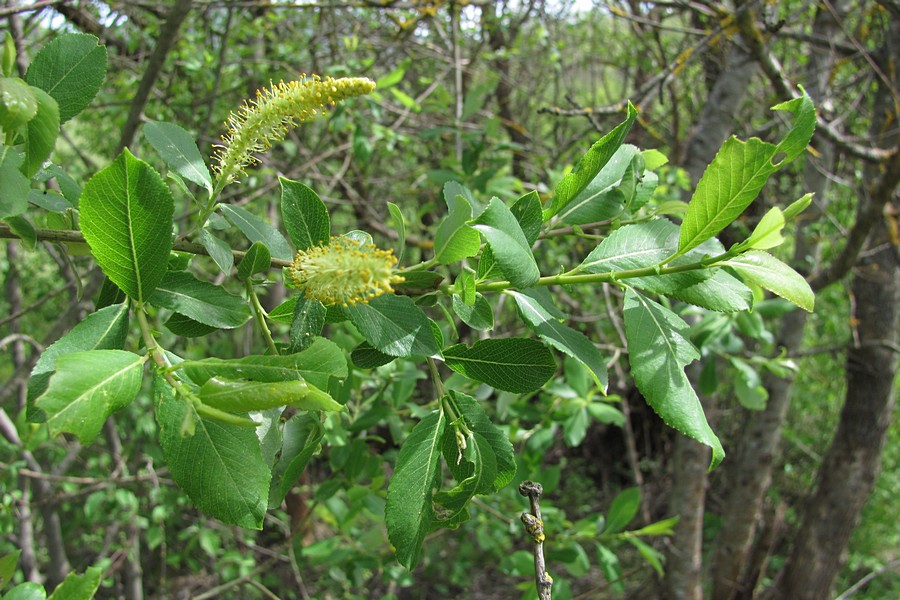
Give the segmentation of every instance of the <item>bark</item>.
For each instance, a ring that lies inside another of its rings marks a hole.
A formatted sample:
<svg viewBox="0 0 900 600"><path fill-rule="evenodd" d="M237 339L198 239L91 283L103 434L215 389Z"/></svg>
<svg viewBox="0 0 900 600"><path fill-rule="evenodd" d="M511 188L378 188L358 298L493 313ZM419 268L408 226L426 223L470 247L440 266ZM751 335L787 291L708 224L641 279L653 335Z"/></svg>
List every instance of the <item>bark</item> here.
<svg viewBox="0 0 900 600"><path fill-rule="evenodd" d="M852 534L881 467L881 455L894 407L894 382L897 366L898 325L900 321L900 253L884 218L872 232L867 244L868 250L856 264L851 292L855 300L855 345L848 351L846 367L847 392L838 427L820 470L815 491L807 503L796 542L771 594L771 598L806 600L830 597ZM874 137L880 138L882 147L896 147L900 134L896 129L896 108L888 86L898 82L895 44L900 34L900 25L895 20L891 25L879 63L887 77L876 96L876 119L873 128ZM861 194L862 203L883 207L891 203L900 180L900 156L895 154L879 173L873 168L868 169L866 180L876 180L876 185Z"/></svg>
<svg viewBox="0 0 900 600"><path fill-rule="evenodd" d="M669 512L680 517L673 536L668 545L664 583L665 597L671 600L702 600L702 542L703 520L707 483L706 471L710 458L709 448L685 436L678 435L675 442L672 470L673 485L669 500Z"/></svg>
<svg viewBox="0 0 900 600"><path fill-rule="evenodd" d="M852 289L857 301L857 315L860 346L849 350L847 360L847 394L838 429L820 470L817 488L806 509L798 537L773 596L780 599L812 600L829 597L842 563L842 557L880 468L882 451L894 406L893 385L897 359L895 350L889 344L896 345L900 296L900 278L896 250L887 240L886 230L882 227L873 241L883 247L865 260L855 278Z"/></svg>

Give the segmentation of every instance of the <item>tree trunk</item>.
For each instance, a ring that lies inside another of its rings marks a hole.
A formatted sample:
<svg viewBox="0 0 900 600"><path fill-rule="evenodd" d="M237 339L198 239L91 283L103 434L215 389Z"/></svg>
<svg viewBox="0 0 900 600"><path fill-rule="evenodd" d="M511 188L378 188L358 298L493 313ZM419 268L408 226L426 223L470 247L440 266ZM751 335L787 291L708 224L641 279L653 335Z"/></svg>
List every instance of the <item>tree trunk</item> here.
<svg viewBox="0 0 900 600"><path fill-rule="evenodd" d="M886 228L881 226L871 240L874 252L861 261L852 288L856 303L856 316L859 343L847 353L847 391L838 429L821 467L816 492L808 503L798 537L773 596L786 599L811 600L829 597L842 563L842 557L880 468L882 451L894 406L893 390L897 359L896 351L900 292L900 273L897 248L889 242Z"/></svg>
<svg viewBox="0 0 900 600"><path fill-rule="evenodd" d="M760 521L765 497L771 483L773 466L779 450L783 423L787 414L793 389L793 378L781 378L766 372L763 381L769 395L765 408L759 412L743 412L748 423L740 430L744 433L736 443L738 451L723 466L723 479L727 484L722 515L723 527L718 537L713 562L713 600L731 600L751 594L757 578L753 575L749 560ZM824 202L828 195L829 179L826 174L831 172L834 164L834 146L823 139L816 138L814 143L820 154L819 158L808 157L803 179L803 190L816 193L817 203ZM821 54L812 52L807 70L807 90L818 106L825 104L828 97L828 77L838 56L832 52ZM812 269L817 261L819 248L805 236L805 225L821 217L821 204L815 204L798 222L795 232L794 266L802 272ZM798 349L802 344L808 314L798 309L783 316L777 330L777 346L789 350ZM840 33L840 24L829 11L822 10L817 13L813 26L813 36L834 40ZM846 9L845 3L836 9Z"/></svg>
<svg viewBox="0 0 900 600"><path fill-rule="evenodd" d="M880 469L882 452L894 407L894 381L897 365L898 324L900 320L900 262L897 241L888 228L887 219L882 219L872 232L867 243L868 250L857 263L851 292L855 300L855 345L848 350L846 370L847 392L837 431L823 461L815 491L807 503L796 542L771 594L775 599L810 600L829 597L840 569L850 537ZM896 128L896 101L891 93L898 81L895 44L900 37L900 22L891 22L878 63L886 80L880 80L875 99L873 138L881 140L879 146L898 148L900 133ZM896 151L879 174L875 167L867 169L865 181L877 181L873 188L861 191L861 202L873 206L888 206L896 215L896 206L891 205L900 177L900 155Z"/></svg>
<svg viewBox="0 0 900 600"><path fill-rule="evenodd" d="M710 458L709 448L685 436L678 435L676 439L672 470L673 485L669 500L669 512L680 517L672 539L668 542L664 585L666 598L670 600L702 600L702 540L703 520L707 481L706 473Z"/></svg>

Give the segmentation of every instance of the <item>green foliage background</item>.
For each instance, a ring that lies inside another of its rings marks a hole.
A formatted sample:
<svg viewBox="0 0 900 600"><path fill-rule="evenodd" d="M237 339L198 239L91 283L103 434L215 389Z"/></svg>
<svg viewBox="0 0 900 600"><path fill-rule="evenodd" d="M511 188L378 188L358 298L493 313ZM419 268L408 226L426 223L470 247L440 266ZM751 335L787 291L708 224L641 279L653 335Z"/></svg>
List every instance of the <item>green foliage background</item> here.
<svg viewBox="0 0 900 600"><path fill-rule="evenodd" d="M53 482L72 569L103 568L100 597L124 596L127 557L142 564L146 597L168 597L177 591L237 598L267 597L252 581L287 598L298 588L315 598L534 597L532 556L517 516L525 504L514 488L525 478L543 483L548 567L556 580L554 598L648 595L662 569L663 546L656 537L672 527L665 503L674 435L639 399L628 377L620 322L604 315L618 303L611 289L573 285L557 297L573 333L541 330L550 320L524 322L542 339L582 334L611 356L610 396L598 392L605 376L582 355L563 358L542 389L496 391L466 379L466 361L449 362L444 386L475 397L515 446L517 473L509 486L472 502L471 517L456 530L425 532L420 566L412 574L398 564L384 525L389 477L403 460L399 444L430 411L423 405L436 397L426 373L409 361L394 361L371 370L351 366L342 383L324 381L322 388L352 412L313 423L296 415L287 422L306 472L286 505L289 484L256 511L260 532L227 526L200 513L175 483L178 468L191 469L191 449L170 450L160 436L177 445L183 416L158 413L161 397L148 376L130 405L114 415L117 436L104 429L96 441L50 438L46 427L27 423L12 391L2 399L26 447L43 465L68 465ZM128 150L149 163L140 169L167 172L152 135L178 136L163 124L178 123L208 157L230 111L269 81L294 80L300 72L369 77L379 82L374 96L336 107L328 118L302 125L222 197L228 220L262 218L280 227L297 246L300 233L280 224L282 189L296 179L312 188L327 206L331 233L368 230L381 247L394 247L406 266L429 260L439 248L442 265L470 257L469 204L488 208L471 226L488 240L507 225L512 204L533 189L546 215L556 213L578 173L571 165L625 118L636 123L621 139L640 148L658 148L673 161L654 170L659 182L649 207L683 218L685 190L693 187L678 164L721 63L722 42L709 39L703 60L689 60L699 33L716 29L715 17L663 8L636 16L668 24L650 33L612 4L578 9L565 2L483 11L468 6L456 14L441 2L394 10L366 7L323 9L196 7L182 28L143 112L148 122ZM704 354L703 394L719 398L714 429L726 448L742 425L742 414L760 403L759 372L782 367L798 377L770 499L785 504L788 527L794 525L836 425L844 392L842 348L852 339L847 292L840 284L819 294L804 348L827 350L774 361L773 330L784 304L771 298L748 316L733 317L669 305L691 321L690 337ZM162 21L154 11L97 2L78 7L104 25L110 56L106 79L93 103L79 114L59 100L65 136L50 158L79 185L116 159L127 170L130 154L119 155L118 138ZM1 325L34 341L16 352L35 353L92 310L99 281L83 246L4 249L0 267L19 295L0 297L0 315ZM889 598L897 591L896 550L900 547L891 505L899 490L895 422L884 455L884 468L856 533L838 589L845 589L872 569L895 564L856 597ZM161 345L187 360L260 354L266 349L246 328L193 337L160 331ZM785 207L805 192L798 183L802 159L777 173L745 216L722 234L732 242L746 239L770 206ZM788 122L771 116L772 93L760 79L733 118L732 131L740 138L784 139ZM541 267L571 268L599 244L597 233L575 218L557 224L568 232L541 239ZM14 446L0 439L2 503L0 532L14 532L21 518L23 470L31 469ZM812 225L825 261L836 254L855 207L854 187L834 187L826 217ZM169 178L158 193L172 196L175 221L186 232L195 216L184 189L202 197L204 181L179 171L187 183ZM531 334L518 315L527 299L513 293L494 306L492 338ZM860 91L861 58L835 69L832 103L845 108ZM350 310L351 325L328 324L329 339L347 355L359 347L370 321ZM25 22L29 54L73 26L56 16ZM772 38L789 74L800 73L806 57L798 35ZM72 212L31 209L51 201L32 198L28 215L35 227L74 228ZM883 32L886 15L867 2L846 23L847 30ZM251 239L215 215L208 229L230 247L249 251ZM259 291L271 317L288 295L273 271ZM216 279L225 257L191 261L192 273L202 282ZM484 313L443 332L475 345ZM170 263L168 247L146 263L158 294ZM716 490L725 483L713 472L705 532L711 541L717 532ZM10 340L0 359L0 380L20 384ZM205 326L235 328L249 317L244 304ZM779 14L809 28L812 9L786 2ZM869 114L854 110L843 122L849 135L867 133ZM275 340L293 343L291 311L272 326ZM570 108L614 106L609 114L558 116ZM526 260L512 271L524 288L537 276ZM667 69L674 75L651 97L645 82ZM456 204L452 180L465 184L472 201ZM788 537L772 553L773 570L787 553ZM509 266L523 255L500 251L496 263ZM465 271L454 268L452 282L465 295ZM244 292L242 283L229 279L223 287L234 295ZM131 356L144 352L131 324ZM787 261L791 237L772 253ZM862 176L850 164L840 174L854 182ZM278 465L276 473L297 474L298 463ZM321 438L325 453L299 452ZM150 317L176 309L159 300ZM0 557L13 549L11 536L0 541ZM628 458L628 436L638 444L636 460ZM116 281L133 298L143 300L140 290ZM626 112L625 97L639 105L639 116ZM777 150L799 155L806 143ZM613 213L592 219L617 226ZM60 195L75 199L59 176ZM38 562L49 561L48 548L40 548ZM453 227L440 231L448 209ZM43 69L24 79L35 86ZM386 353L426 353L427 347ZM456 69L465 87L456 95ZM79 208L89 223L91 204ZM634 469L643 476L637 492Z"/></svg>

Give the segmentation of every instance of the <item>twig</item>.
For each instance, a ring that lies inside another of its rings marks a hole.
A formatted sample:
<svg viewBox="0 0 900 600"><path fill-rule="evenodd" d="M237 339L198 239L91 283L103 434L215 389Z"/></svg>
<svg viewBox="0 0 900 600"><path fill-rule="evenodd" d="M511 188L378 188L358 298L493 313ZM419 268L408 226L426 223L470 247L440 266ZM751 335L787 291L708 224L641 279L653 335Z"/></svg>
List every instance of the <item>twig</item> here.
<svg viewBox="0 0 900 600"><path fill-rule="evenodd" d="M31 4L0 8L0 18L6 17L22 13L38 11L50 6L62 4L62 0L38 0Z"/></svg>
<svg viewBox="0 0 900 600"><path fill-rule="evenodd" d="M35 228L37 240L74 243L87 243L80 231L72 230ZM209 256L208 252L202 245L182 239L177 239L173 244L173 250L192 254ZM8 225L0 224L0 238L18 239L18 235L11 231ZM292 265L291 261L273 258L270 265L274 269ZM244 258L247 252L233 250L232 253L237 264Z"/></svg>
<svg viewBox="0 0 900 600"><path fill-rule="evenodd" d="M539 499L543 492L542 484L526 480L519 485L518 490L521 495L528 497L530 504L531 513L522 513L521 519L534 543L533 551L535 568L535 579L539 600L551 600L551 596L553 579L546 570L545 560L543 553L543 543L545 538L539 503Z"/></svg>
<svg viewBox="0 0 900 600"><path fill-rule="evenodd" d="M796 97L791 84L783 72L781 66L775 58L765 47L762 33L752 19L738 19L737 23L742 37L746 43L752 56L758 63L780 99L788 102ZM841 132L837 131L831 123L821 115L817 115L817 131L848 154L866 161L878 163L889 160L897 154L897 148L885 149L857 144L846 138Z"/></svg>
<svg viewBox="0 0 900 600"><path fill-rule="evenodd" d="M846 600L852 596L872 580L886 571L900 567L900 559L897 559L881 566L869 573L844 592L838 596L835 600Z"/></svg>

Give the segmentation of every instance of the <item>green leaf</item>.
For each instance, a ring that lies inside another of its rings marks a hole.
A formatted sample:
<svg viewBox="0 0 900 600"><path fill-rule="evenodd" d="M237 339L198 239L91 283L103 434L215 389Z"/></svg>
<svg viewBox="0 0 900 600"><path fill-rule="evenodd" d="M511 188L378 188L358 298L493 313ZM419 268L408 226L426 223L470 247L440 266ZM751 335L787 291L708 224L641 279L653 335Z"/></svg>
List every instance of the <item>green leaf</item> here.
<svg viewBox="0 0 900 600"><path fill-rule="evenodd" d="M36 247L37 239L37 233L30 221L23 215L8 217L5 220L10 229L22 242L27 249L32 250Z"/></svg>
<svg viewBox="0 0 900 600"><path fill-rule="evenodd" d="M319 300L299 297L295 305L290 331L290 337L289 352L293 353L302 351L309 347L322 332L325 324L327 309Z"/></svg>
<svg viewBox="0 0 900 600"><path fill-rule="evenodd" d="M575 359L585 366L591 374L596 384L605 392L608 386L608 378L606 366L606 361L594 345L584 334L567 326L552 314L552 309L545 308L539 296L533 296L523 292L509 291L516 301L521 317L539 336L554 347Z"/></svg>
<svg viewBox="0 0 900 600"><path fill-rule="evenodd" d="M784 240L781 233L785 225L785 219L781 210L777 207L772 207L761 219L747 240L740 244L740 248L764 250L772 248L782 244Z"/></svg>
<svg viewBox="0 0 900 600"><path fill-rule="evenodd" d="M624 427L626 423L624 413L613 406L605 402L594 401L587 405L586 409L592 418L602 423L614 425L618 427Z"/></svg>
<svg viewBox="0 0 900 600"><path fill-rule="evenodd" d="M371 345L383 353L393 356L404 357L416 355L433 356L440 354L440 348L432 329L430 320L414 303L409 297L384 294L366 303L358 303L344 309L350 320Z"/></svg>
<svg viewBox="0 0 900 600"><path fill-rule="evenodd" d="M116 304L126 303L127 297L115 284L110 281L108 277L104 277L100 291L98 292L95 304L97 310Z"/></svg>
<svg viewBox="0 0 900 600"><path fill-rule="evenodd" d="M60 128L59 109L54 99L40 88L32 88L38 107L37 114L27 124L25 132L25 161L21 168L26 177L31 177L40 169L53 151Z"/></svg>
<svg viewBox="0 0 900 600"><path fill-rule="evenodd" d="M398 205L392 202L387 202L387 207L392 219L394 228L398 235L397 250L397 258L398 262L402 260L405 249L406 237L406 225L404 217L401 210Z"/></svg>
<svg viewBox="0 0 900 600"><path fill-rule="evenodd" d="M494 258L507 278L513 286L524 289L533 285L538 281L540 274L529 244L521 227L513 214L500 199L494 197L479 217L471 222L472 226L480 232L490 245Z"/></svg>
<svg viewBox="0 0 900 600"><path fill-rule="evenodd" d="M197 507L213 517L228 523L247 528L261 529L267 507L270 472L261 454L259 438L253 429L205 418L196 414L191 403L175 395L173 390L162 377L156 377L154 399L157 419L160 429L160 442L167 465L173 478ZM195 421L195 433L191 436L183 436L181 431L185 416Z"/></svg>
<svg viewBox="0 0 900 600"><path fill-rule="evenodd" d="M391 87L402 81L406 71L411 61L410 59L406 59L399 64L393 71L379 78L376 83L376 89L381 90Z"/></svg>
<svg viewBox="0 0 900 600"><path fill-rule="evenodd" d="M442 194L445 201L449 206L452 200L457 196L462 196L468 202L469 206L473 208L475 214L479 213L484 209L470 190L457 181L451 180L445 182L442 189Z"/></svg>
<svg viewBox="0 0 900 600"><path fill-rule="evenodd" d="M539 236L541 227L543 223L540 196L536 190L532 190L519 198L511 207L510 211L518 222L524 234L529 247L535 243Z"/></svg>
<svg viewBox="0 0 900 600"><path fill-rule="evenodd" d="M462 458L468 468L466 477L460 480L457 486L450 490L438 492L433 496L432 505L435 521L432 526L433 528L445 526L455 527L459 522L459 514L466 510L468 503L474 495L494 492L494 482L496 478L496 459L492 449L485 438L474 431L468 438ZM451 429L446 429L444 433L445 441Z"/></svg>
<svg viewBox="0 0 900 600"><path fill-rule="evenodd" d="M348 375L346 362L342 350L333 342L324 338L316 338L315 342L303 352L293 354L272 356L268 355L252 355L236 359L209 358L201 360L180 362L177 366L184 371L188 378L200 387L212 377L219 376L228 379L241 379L262 382L278 382L304 379L320 389L327 389L331 377L342 378Z"/></svg>
<svg viewBox="0 0 900 600"><path fill-rule="evenodd" d="M200 323L214 327L228 329L240 326L249 319L249 308L242 298L230 294L220 287L208 282L198 280L191 273L184 271L168 271L149 299L150 304L177 312Z"/></svg>
<svg viewBox="0 0 900 600"><path fill-rule="evenodd" d="M208 406L229 412L241 413L264 410L281 406L290 406L303 410L346 411L345 407L335 401L330 395L300 379L285 381L267 382L223 379L215 377L207 380L200 389L199 396L202 402Z"/></svg>
<svg viewBox="0 0 900 600"><path fill-rule="evenodd" d="M16 549L0 557L0 591L10 582L14 576L19 557L21 554L21 550Z"/></svg>
<svg viewBox="0 0 900 600"><path fill-rule="evenodd" d="M279 507L288 493L295 484L313 456L318 450L325 431L316 415L305 413L294 415L285 423L283 435L284 439L280 457L274 467L272 474L272 482L269 494L268 504L271 509Z"/></svg>
<svg viewBox="0 0 900 600"><path fill-rule="evenodd" d="M81 228L96 260L110 280L130 297L141 302L148 299L165 274L172 245L172 230L174 203L168 187L156 171L125 149L113 163L92 177L85 186L80 203L80 218Z"/></svg>
<svg viewBox="0 0 900 600"><path fill-rule="evenodd" d="M92 350L64 354L57 357L54 374L50 378L47 389L35 402L37 407L46 413L48 426L52 435L67 432L74 434L85 444L91 443L99 433L107 417L114 412L128 405L140 390L143 364L147 358L121 350Z"/></svg>
<svg viewBox="0 0 900 600"><path fill-rule="evenodd" d="M418 563L424 538L433 526L434 514L432 503L434 481L439 477L439 462L441 454L441 439L446 423L443 411L434 411L417 424L403 444L388 488L385 517L390 542L394 546L398 562L411 571Z"/></svg>
<svg viewBox="0 0 900 600"><path fill-rule="evenodd" d="M145 137L169 167L182 177L206 189L209 196L213 191L213 185L211 176L192 135L178 125L165 122L152 121L143 125L143 132Z"/></svg>
<svg viewBox="0 0 900 600"><path fill-rule="evenodd" d="M46 600L47 596L43 586L39 584L30 582L26 582L16 586L3 596L3 600Z"/></svg>
<svg viewBox="0 0 900 600"><path fill-rule="evenodd" d="M621 213L635 191L636 177L641 175L643 164L640 152L635 146L628 144L619 147L589 184L559 213L559 217L567 224L579 225L612 219ZM635 163L641 168L639 173L635 167Z"/></svg>
<svg viewBox="0 0 900 600"><path fill-rule="evenodd" d="M25 78L28 83L44 90L55 99L59 107L60 118L63 123L75 116L88 106L99 90L104 80L107 66L107 52L95 36L84 34L63 34L47 44L40 50L31 63Z"/></svg>
<svg viewBox="0 0 900 600"><path fill-rule="evenodd" d="M673 241L678 236L678 227L665 219L655 219L647 222L629 225L617 229L589 254L577 269L589 273L603 273L642 268L659 264L671 255L674 245Z"/></svg>
<svg viewBox="0 0 900 600"><path fill-rule="evenodd" d="M305 250L311 247L327 244L330 238L330 220L327 208L315 191L302 183L279 177L281 188L281 209L284 225L292 242L298 250Z"/></svg>
<svg viewBox="0 0 900 600"><path fill-rule="evenodd" d="M45 391L52 372L56 369L56 360L62 355L74 352L107 349L123 349L128 331L128 304L116 304L97 311L89 315L61 338L44 350L31 372L28 384L27 398L30 404ZM45 419L29 414L30 421Z"/></svg>
<svg viewBox="0 0 900 600"><path fill-rule="evenodd" d="M635 537L627 537L628 541L637 548L640 553L644 558L653 568L660 578L664 576L663 562L664 558L663 554L648 544Z"/></svg>
<svg viewBox="0 0 900 600"><path fill-rule="evenodd" d="M611 583L612 589L622 595L626 594L622 580L623 576L623 571L617 555L611 550L601 544L597 543L595 546L597 551L599 567L605 579Z"/></svg>
<svg viewBox="0 0 900 600"><path fill-rule="evenodd" d="M422 109L421 105L412 97L398 89L393 87L389 90L397 100L406 108L416 113L420 112Z"/></svg>
<svg viewBox="0 0 900 600"><path fill-rule="evenodd" d="M679 231L678 227L666 219L656 219L643 223L628 225L616 230L586 257L577 270L589 273L600 273L617 272L644 268L659 265L675 252ZM711 270L696 270L657 276L648 276L628 279L629 285L657 293L667 294L695 284L712 275ZM713 247L717 242L711 241L709 249L705 246L687 256L681 257L668 266L675 266L700 260L706 254L717 254L723 251L720 245Z"/></svg>
<svg viewBox="0 0 900 600"><path fill-rule="evenodd" d="M403 273L404 280L393 285L395 288L404 290L414 294L425 294L437 290L443 278L440 274L429 271L418 270L420 271L408 271Z"/></svg>
<svg viewBox="0 0 900 600"><path fill-rule="evenodd" d="M666 308L628 288L625 295L624 320L631 369L636 385L655 412L670 426L684 434L712 448L712 460L710 468L714 468L725 457L721 443L709 426L699 400L683 370L684 366L699 358L699 353L687 339L688 327L679 317Z"/></svg>
<svg viewBox="0 0 900 600"><path fill-rule="evenodd" d="M813 102L804 89L800 86L801 96L774 106L771 110L787 111L794 115L793 127L784 140L777 145L776 151L787 154L778 165L792 161L804 153L813 135L817 121L816 111Z"/></svg>
<svg viewBox="0 0 900 600"><path fill-rule="evenodd" d="M711 310L721 312L737 312L750 309L752 305L752 291L741 281L722 268L711 269L712 276L687 287L670 291L667 295L682 301Z"/></svg>
<svg viewBox="0 0 900 600"><path fill-rule="evenodd" d="M229 274L234 263L234 257L231 247L224 241L216 237L207 228L202 228L199 232L199 243L206 249L210 256L223 273Z"/></svg>
<svg viewBox="0 0 900 600"><path fill-rule="evenodd" d="M577 197L590 183L607 163L622 144L636 119L637 113L633 105L629 102L627 108L626 119L609 133L593 144L589 151L580 159L571 172L564 177L557 185L552 203L549 209L543 210L543 221L547 221L558 213Z"/></svg>
<svg viewBox="0 0 900 600"><path fill-rule="evenodd" d="M556 362L548 348L536 340L524 338L479 339L471 348L462 343L444 349L444 358L449 368L470 378L487 384L495 388L515 393L528 393L537 390L552 377L556 370Z"/></svg>
<svg viewBox="0 0 900 600"><path fill-rule="evenodd" d="M697 382L699 392L710 397L717 392L719 385L719 380L717 370L717 363L715 355L705 361L702 368Z"/></svg>
<svg viewBox="0 0 900 600"><path fill-rule="evenodd" d="M649 171L654 171L669 162L668 157L657 149L642 150L642 156L645 164L645 168Z"/></svg>
<svg viewBox="0 0 900 600"><path fill-rule="evenodd" d="M0 50L0 73L7 78L13 74L16 62L17 52L14 39L8 31L4 33L4 38L2 46Z"/></svg>
<svg viewBox="0 0 900 600"><path fill-rule="evenodd" d="M99 588L104 570L99 567L91 567L86 570L84 574L80 574L73 572L68 573L62 583L54 589L48 600L91 600Z"/></svg>
<svg viewBox="0 0 900 600"><path fill-rule="evenodd" d="M772 292L809 312L813 311L815 299L814 293L807 282L802 276L787 265L770 254L760 251L751 251L722 263L731 267L744 279Z"/></svg>
<svg viewBox="0 0 900 600"><path fill-rule="evenodd" d="M54 177L63 195L73 207L77 207L82 191L81 186L63 169L59 165L51 164L45 167L45 171Z"/></svg>
<svg viewBox="0 0 900 600"><path fill-rule="evenodd" d="M278 407L258 412L254 415L254 422L258 423L256 428L257 436L260 441L260 446L261 454L265 463L270 470L274 467L282 448L283 442L282 428L283 422L281 418L285 411L282 407Z"/></svg>
<svg viewBox="0 0 900 600"><path fill-rule="evenodd" d="M764 386L760 384L754 386L749 384L745 379L739 377L734 380L734 394L741 406L748 410L759 411L764 410L768 399L768 392Z"/></svg>
<svg viewBox="0 0 900 600"><path fill-rule="evenodd" d="M623 490L616 496L610 506L606 519L603 533L618 533L624 530L637 514L640 506L640 490L637 486Z"/></svg>
<svg viewBox="0 0 900 600"><path fill-rule="evenodd" d="M181 336L190 338L201 337L218 330L218 328L198 322L184 315L175 312L165 321L165 327L175 334Z"/></svg>
<svg viewBox="0 0 900 600"><path fill-rule="evenodd" d="M38 105L34 87L29 86L26 82L21 79L13 77L1 77L0 82L0 127L6 131L15 132L34 118L37 113Z"/></svg>
<svg viewBox="0 0 900 600"><path fill-rule="evenodd" d="M576 447L580 445L585 438L590 420L589 415L585 407L581 407L564 420L563 427L564 439L568 447Z"/></svg>
<svg viewBox="0 0 900 600"><path fill-rule="evenodd" d="M460 296L455 293L452 297L452 306L455 313L463 322L474 329L482 331L488 331L492 329L494 325L493 310L489 303L480 293L476 293L474 302L471 306L466 304Z"/></svg>
<svg viewBox="0 0 900 600"><path fill-rule="evenodd" d="M268 271L271 265L271 256L267 247L259 242L255 242L251 246L239 264L237 274L240 279L248 279L254 275L260 273L264 273Z"/></svg>
<svg viewBox="0 0 900 600"><path fill-rule="evenodd" d="M24 156L17 150L4 145L0 147L0 220L23 213L27 209L30 180L22 174L20 168L24 161Z"/></svg>
<svg viewBox="0 0 900 600"><path fill-rule="evenodd" d="M631 531L631 534L637 536L648 536L669 535L673 535L675 526L676 526L680 518L677 516L655 522L640 529Z"/></svg>
<svg viewBox="0 0 900 600"><path fill-rule="evenodd" d="M351 351L351 360L356 367L363 369L370 369L379 367L389 363L396 359L396 357L385 354L372 347L369 343L364 341Z"/></svg>
<svg viewBox="0 0 900 600"><path fill-rule="evenodd" d="M269 320L285 324L289 324L293 321L295 308L300 296L292 296L268 313Z"/></svg>
<svg viewBox="0 0 900 600"><path fill-rule="evenodd" d="M74 207L63 195L53 190L48 190L30 189L28 192L28 202L48 211L61 214ZM68 222L64 221L59 225L68 229ZM54 223L53 227L58 227Z"/></svg>
<svg viewBox="0 0 900 600"><path fill-rule="evenodd" d="M461 115L460 119L465 122L482 109L487 100L491 97L499 82L499 75L488 78L490 79L483 83L469 87L464 99Z"/></svg>
<svg viewBox="0 0 900 600"><path fill-rule="evenodd" d="M481 239L477 231L466 224L472 218L472 209L468 201L461 194L447 198L449 214L439 225L435 233L434 244L435 258L442 264L449 264L477 254L481 246Z"/></svg>
<svg viewBox="0 0 900 600"><path fill-rule="evenodd" d="M776 147L754 137L745 142L732 137L726 141L702 176L691 199L682 225L678 251L684 253L715 235L736 219L757 196L770 175L779 169L770 162L776 151Z"/></svg>
<svg viewBox="0 0 900 600"><path fill-rule="evenodd" d="M496 492L509 484L514 479L517 468L515 453L508 436L492 422L476 399L451 389L447 395L458 416L462 418L471 431L478 434L486 441L494 457L495 474L490 487L480 488L479 494ZM444 454L445 460L457 481L461 481L469 476L469 469L464 462L457 463L458 454L454 435L449 446L445 445Z"/></svg>
<svg viewBox="0 0 900 600"><path fill-rule="evenodd" d="M219 204L218 207L229 221L233 224L252 242L260 242L267 247L274 258L285 260L292 260L294 254L285 238L273 227L268 223L241 207L223 204Z"/></svg>
<svg viewBox="0 0 900 600"><path fill-rule="evenodd" d="M792 203L784 209L783 214L784 219L786 222L790 221L807 209L811 203L814 195L813 193L808 193Z"/></svg>
<svg viewBox="0 0 900 600"><path fill-rule="evenodd" d="M682 254L713 236L735 220L756 197L770 175L800 155L808 144L815 127L816 115L811 101L804 91L804 96L773 107L777 110L787 110L795 115L793 127L783 141L776 146L754 138L744 142L733 136L725 142L699 181L684 218L677 254ZM782 152L785 156L777 163L772 163Z"/></svg>
<svg viewBox="0 0 900 600"><path fill-rule="evenodd" d="M474 272L468 268L463 268L458 276L454 285L463 303L469 306L474 305L476 296L476 285Z"/></svg>

